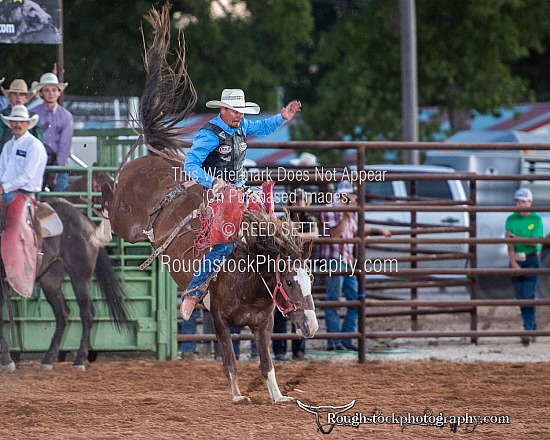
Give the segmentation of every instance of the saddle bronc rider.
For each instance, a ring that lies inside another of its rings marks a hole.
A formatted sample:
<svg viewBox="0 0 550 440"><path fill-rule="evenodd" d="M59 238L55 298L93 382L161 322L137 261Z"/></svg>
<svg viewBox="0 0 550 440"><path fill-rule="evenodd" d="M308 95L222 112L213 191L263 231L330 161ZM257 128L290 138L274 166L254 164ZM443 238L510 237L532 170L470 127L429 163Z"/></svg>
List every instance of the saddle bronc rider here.
<svg viewBox="0 0 550 440"><path fill-rule="evenodd" d="M47 160L46 150L41 142L28 131L38 123L38 115L30 116L26 107L22 105L15 105L8 116L1 115L2 122L10 127L13 135L5 145L0 155L0 193L6 206L6 226L2 236L1 251L7 278L10 284L15 291L23 296L30 297L35 277L39 243L33 225L34 219L35 193L41 190L43 178Z"/></svg>
<svg viewBox="0 0 550 440"><path fill-rule="evenodd" d="M301 102L293 101L283 108L279 114L260 120L254 121L244 118L244 114L258 114L261 108L253 102L246 102L244 92L240 89L224 89L220 100L207 101L206 106L210 108L221 108L218 116L207 123L196 135L191 148L187 154L184 169L188 177L196 181L208 189L213 188L214 192L225 187L226 183L231 183L238 187L244 186L246 179L246 173L244 167L244 161L247 147L246 140L247 135L262 136L272 133L286 121L291 120L301 107ZM201 287L207 280L210 275L233 250L233 243L221 243L214 246L201 262L201 267L195 274L187 289L181 308L182 319L188 320L202 294Z"/></svg>

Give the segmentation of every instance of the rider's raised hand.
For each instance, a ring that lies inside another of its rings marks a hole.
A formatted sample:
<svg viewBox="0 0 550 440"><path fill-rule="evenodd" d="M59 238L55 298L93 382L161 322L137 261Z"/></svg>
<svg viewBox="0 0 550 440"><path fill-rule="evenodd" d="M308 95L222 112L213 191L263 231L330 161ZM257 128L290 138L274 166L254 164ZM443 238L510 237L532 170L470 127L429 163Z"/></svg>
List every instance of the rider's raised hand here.
<svg viewBox="0 0 550 440"><path fill-rule="evenodd" d="M297 100L294 100L281 109L281 116L286 120L291 120L295 115L298 111L301 111L301 102Z"/></svg>

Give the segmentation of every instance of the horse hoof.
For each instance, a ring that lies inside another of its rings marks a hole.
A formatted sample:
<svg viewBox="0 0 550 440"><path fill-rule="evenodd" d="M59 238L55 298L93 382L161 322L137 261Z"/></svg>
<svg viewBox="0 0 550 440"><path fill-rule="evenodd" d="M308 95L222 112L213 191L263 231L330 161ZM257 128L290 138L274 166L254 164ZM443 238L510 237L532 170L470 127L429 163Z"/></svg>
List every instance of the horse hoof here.
<svg viewBox="0 0 550 440"><path fill-rule="evenodd" d="M51 364L41 364L40 366L41 370L46 371L52 371L53 369L53 365Z"/></svg>
<svg viewBox="0 0 550 440"><path fill-rule="evenodd" d="M87 371L85 365L81 364L79 365L74 365L72 366L73 370L83 372Z"/></svg>
<svg viewBox="0 0 550 440"><path fill-rule="evenodd" d="M250 403L251 401L251 399L249 397L241 395L240 395L232 398L232 402L235 403Z"/></svg>
<svg viewBox="0 0 550 440"><path fill-rule="evenodd" d="M293 397L287 396L282 396L276 399L275 399L274 403L277 404L285 403L294 402L295 399Z"/></svg>
<svg viewBox="0 0 550 440"><path fill-rule="evenodd" d="M6 365L2 365L0 368L0 371L4 373L5 372L10 373L15 371L16 369L15 363L13 362L10 363Z"/></svg>

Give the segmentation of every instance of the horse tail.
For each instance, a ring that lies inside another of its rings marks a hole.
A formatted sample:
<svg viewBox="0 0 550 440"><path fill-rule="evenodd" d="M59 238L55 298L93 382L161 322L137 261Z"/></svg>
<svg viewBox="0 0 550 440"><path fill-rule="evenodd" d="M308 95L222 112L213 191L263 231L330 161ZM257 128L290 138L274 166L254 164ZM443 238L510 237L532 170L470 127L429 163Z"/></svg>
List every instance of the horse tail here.
<svg viewBox="0 0 550 440"><path fill-rule="evenodd" d="M183 33L179 33L177 47L174 51L175 62L172 67L167 60L167 54L172 55L170 48L170 5L166 3L159 14L153 7L147 19L153 28L154 34L152 43L147 48L144 37L144 51L143 56L146 75L146 83L140 100L140 116L146 143L159 150L167 149L179 153L183 147L181 140L183 129L177 126L180 122L191 115L197 100L197 94L187 71L185 45Z"/></svg>
<svg viewBox="0 0 550 440"><path fill-rule="evenodd" d="M96 278L99 283L101 291L107 304L111 318L113 319L117 330L128 329L130 322L128 318L128 313L126 299L121 282L114 270L106 248L100 248L98 254L95 269L95 274Z"/></svg>

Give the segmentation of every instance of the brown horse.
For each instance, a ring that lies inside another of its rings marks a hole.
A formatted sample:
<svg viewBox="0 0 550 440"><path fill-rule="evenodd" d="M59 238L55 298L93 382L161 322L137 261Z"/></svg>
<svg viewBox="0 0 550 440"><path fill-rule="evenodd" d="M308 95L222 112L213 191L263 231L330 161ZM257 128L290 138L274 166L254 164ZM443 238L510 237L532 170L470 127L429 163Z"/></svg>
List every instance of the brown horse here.
<svg viewBox="0 0 550 440"><path fill-rule="evenodd" d="M118 328L128 324L124 295L120 281L115 272L105 248L92 244L97 241L99 228L71 204L63 199L53 198L48 202L58 215L63 225L63 231L60 235L44 238L41 249L42 255L40 265L37 269L36 280L40 285L46 299L52 308L56 324L50 345L41 362L41 369L52 370L54 361L58 358L60 344L69 318L69 307L63 295L62 284L65 277L69 276L79 309L82 329L80 344L72 366L79 371L85 371L85 362L88 358L91 330L93 322L94 312L90 291L91 278L95 274L101 291L104 296L111 316ZM0 340L2 357L0 371L9 372L16 370L11 357L8 344L3 333L2 305L9 300L9 288L2 278L0 285Z"/></svg>
<svg viewBox="0 0 550 440"><path fill-rule="evenodd" d="M185 290L193 275L192 265L203 257L204 252L193 252L193 246L201 224L193 215L204 200L204 190L200 185L189 181L181 173L182 157L175 154L182 146L179 140L182 135L175 125L190 114L196 100L196 95L186 71L184 52L178 52L179 63L174 69L169 66L165 58L169 45L169 7L165 6L160 14L153 10L149 19L155 30L155 37L144 57L147 76L146 86L141 99L141 116L146 142L157 152L122 165L116 178L114 192L104 188L104 198L113 230L118 235L131 242L151 240L155 248L165 247L161 259L179 286ZM273 321L274 302L285 311L303 337L313 337L318 327L311 295L311 279L304 264L309 254L295 237L287 234L283 223L263 211L245 212L243 226L262 223L273 233L267 236L257 236L250 232L255 228L245 227L244 239L236 241L234 252L224 263L209 285L210 306L222 355L224 371L230 383L231 397L234 402L249 400L240 392L237 380L237 365L230 334L230 326L250 326L257 344L261 370L273 402L285 402L293 399L282 395L277 384L269 350ZM182 111L175 111L186 91L192 95ZM273 264L282 261L294 264Z"/></svg>

